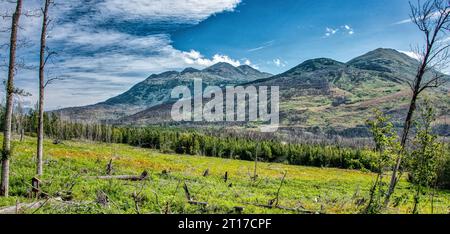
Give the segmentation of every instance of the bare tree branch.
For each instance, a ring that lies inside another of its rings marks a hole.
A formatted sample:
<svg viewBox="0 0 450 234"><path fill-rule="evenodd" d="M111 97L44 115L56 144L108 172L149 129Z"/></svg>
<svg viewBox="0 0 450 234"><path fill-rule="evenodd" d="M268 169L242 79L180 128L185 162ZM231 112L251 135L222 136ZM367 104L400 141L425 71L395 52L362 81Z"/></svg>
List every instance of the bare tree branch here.
<svg viewBox="0 0 450 234"><path fill-rule="evenodd" d="M63 80L65 79L61 77L54 77L56 78L51 78L46 81L44 85L44 89L45 88L49 85L53 83L54 81Z"/></svg>
<svg viewBox="0 0 450 234"><path fill-rule="evenodd" d="M416 76L412 84L412 95L407 115L405 119L401 140L401 147L402 151L398 154L391 178L390 184L385 198L384 205L386 208L389 203L390 198L402 173L398 173L402 162L402 156L404 152L413 120L413 116L416 109L417 99L422 92L428 88L440 87L441 83L442 74L437 73L436 69L442 66L446 66L447 62L450 57L448 45L442 43L442 37L448 33L446 30L450 23L450 0L425 0L424 2L418 0L416 5L410 3L411 13L411 20L425 36L425 47L421 54L420 63ZM429 72L435 73L434 77L427 81L427 76Z"/></svg>
<svg viewBox="0 0 450 234"><path fill-rule="evenodd" d="M48 52L44 61L43 65L45 66L50 58L54 55L57 55L57 52L51 51L49 52ZM48 49L48 48L49 47L45 48Z"/></svg>

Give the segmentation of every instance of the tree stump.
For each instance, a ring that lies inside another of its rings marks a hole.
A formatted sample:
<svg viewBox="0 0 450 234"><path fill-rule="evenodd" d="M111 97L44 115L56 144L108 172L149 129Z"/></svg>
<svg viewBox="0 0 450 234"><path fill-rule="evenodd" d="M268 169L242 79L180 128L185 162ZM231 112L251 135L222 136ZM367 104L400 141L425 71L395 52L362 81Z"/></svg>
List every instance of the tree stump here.
<svg viewBox="0 0 450 234"><path fill-rule="evenodd" d="M203 177L207 177L209 174L209 169L206 169L203 174Z"/></svg>
<svg viewBox="0 0 450 234"><path fill-rule="evenodd" d="M227 183L228 179L228 172L225 172L225 174L223 178L224 178L224 182Z"/></svg>
<svg viewBox="0 0 450 234"><path fill-rule="evenodd" d="M113 171L113 163L112 165L113 159L110 159L110 160L106 167L106 175L112 175Z"/></svg>
<svg viewBox="0 0 450 234"><path fill-rule="evenodd" d="M38 198L38 196L40 192L40 186L41 182L38 178L34 177L31 180L32 189L31 192L31 197L34 198L32 197Z"/></svg>

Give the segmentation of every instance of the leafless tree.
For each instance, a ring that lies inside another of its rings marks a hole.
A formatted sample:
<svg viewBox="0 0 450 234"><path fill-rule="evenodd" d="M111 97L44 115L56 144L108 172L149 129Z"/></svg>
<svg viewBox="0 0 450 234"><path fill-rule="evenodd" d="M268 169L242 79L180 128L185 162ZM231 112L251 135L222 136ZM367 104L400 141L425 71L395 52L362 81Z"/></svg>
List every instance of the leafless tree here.
<svg viewBox="0 0 450 234"><path fill-rule="evenodd" d="M408 112L404 122L404 126L401 138L401 146L402 152L398 155L392 174L389 188L386 195L384 205L387 206L401 175L399 171L401 167L403 153L407 144L408 137L413 120L413 116L416 109L416 103L418 98L422 92L430 88L436 88L440 86L445 82L443 74L438 71L449 64L450 56L450 42L444 37L449 35L450 29L450 0L427 0L424 2L418 1L416 6L410 3L411 13L410 17L413 22L425 36L425 45L417 50L420 56L420 64L415 79L409 84L412 90L412 94Z"/></svg>
<svg viewBox="0 0 450 234"><path fill-rule="evenodd" d="M11 132L13 105L14 87L15 65L16 55L17 37L17 33L19 26L19 21L22 11L22 0L17 0L16 4L16 8L12 18L11 34L10 39L10 52L8 72L8 78L6 88L6 108L4 122L4 137L3 141L2 162L1 184L0 187L0 196L5 196L6 198L9 194L9 162L11 155Z"/></svg>
<svg viewBox="0 0 450 234"><path fill-rule="evenodd" d="M31 94L25 93L24 96L21 96L16 94L16 97L14 102L18 104L15 107L15 113L13 113L13 117L15 118L15 129L16 133L20 135L20 141L22 142L24 139L24 127L25 115L23 105L23 101L22 97L30 95Z"/></svg>
<svg viewBox="0 0 450 234"><path fill-rule="evenodd" d="M50 57L55 53L47 52L46 40L47 36L47 30L50 20L48 14L50 6L53 2L52 0L44 0L44 7L42 10L42 15L43 19L40 43L40 55L39 78L39 90L38 113L38 117L37 140L37 159L36 172L39 177L43 174L43 152L44 130L44 95L46 85L52 80L45 81L45 67Z"/></svg>

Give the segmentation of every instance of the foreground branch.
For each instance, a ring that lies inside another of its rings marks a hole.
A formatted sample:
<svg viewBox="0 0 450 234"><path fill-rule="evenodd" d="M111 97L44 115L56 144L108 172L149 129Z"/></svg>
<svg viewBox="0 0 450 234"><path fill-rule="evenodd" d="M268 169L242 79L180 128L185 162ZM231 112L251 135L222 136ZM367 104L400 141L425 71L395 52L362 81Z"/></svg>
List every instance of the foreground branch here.
<svg viewBox="0 0 450 234"><path fill-rule="evenodd" d="M145 171L140 175L125 175L107 176L97 176L87 177L90 179L94 179L111 180L122 180L137 181L141 181L147 179L149 175L147 171Z"/></svg>

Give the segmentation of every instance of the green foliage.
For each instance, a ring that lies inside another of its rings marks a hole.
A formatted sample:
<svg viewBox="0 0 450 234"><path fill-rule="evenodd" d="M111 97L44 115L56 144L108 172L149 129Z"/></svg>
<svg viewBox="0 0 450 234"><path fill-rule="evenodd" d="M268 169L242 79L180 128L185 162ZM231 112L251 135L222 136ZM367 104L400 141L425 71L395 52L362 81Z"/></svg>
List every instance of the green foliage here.
<svg viewBox="0 0 450 234"><path fill-rule="evenodd" d="M376 166L377 175L370 191L369 203L363 212L366 213L372 214L381 213L383 206L382 202L387 190L387 184L384 180L386 173L393 165L395 156L400 152L400 145L398 140L398 136L394 130L394 125L390 122L388 117L384 115L381 111L375 110L374 116L375 116L373 120L368 120L368 124L370 127L375 145L375 149L378 155Z"/></svg>
<svg viewBox="0 0 450 234"><path fill-rule="evenodd" d="M265 205L276 196L283 174L288 172L279 195L279 202L282 207L295 208L299 207L308 211L326 213L356 213L368 201L363 201L361 195L369 191L374 174L360 171L298 166L262 162L258 163L258 178L255 184L251 177L255 162L218 158L187 155L163 154L156 150L119 144L102 143L89 141L65 141L61 144L55 144L47 139L44 143L46 173L42 178L42 191L53 197L61 197L65 202L49 201L42 208L22 210L24 213L51 214L132 214L137 213L133 196L135 192L139 194L139 209L141 214L222 214L235 213L234 206L244 207L243 214L263 214L296 213L295 211L262 207L254 204ZM35 199L29 198L30 180L35 176L34 165L36 138L25 137L24 142L17 142L11 166L11 198L0 198L0 207L15 206L17 201L24 203L35 203ZM113 158L114 175L136 175L145 170L149 172L148 180L135 182L116 180L103 180L95 177L106 174L105 167L109 162ZM410 197L412 186L406 180L401 180L398 187L399 205L391 213L407 213L412 207L413 202ZM435 213L448 213L450 198L448 191L437 190L435 194ZM185 181L195 201L208 202L208 206L204 207L188 204L182 186ZM108 203L103 205L97 202L97 194L103 193L108 196ZM229 173L227 184L223 179L225 172ZM203 177L204 170L209 168L209 176ZM430 213L429 206L423 208L423 213ZM248 152L252 157L254 152ZM424 201L430 198L424 197Z"/></svg>
<svg viewBox="0 0 450 234"><path fill-rule="evenodd" d="M438 176L444 157L443 144L437 141L437 136L432 133L431 123L435 120L435 113L432 106L430 105L429 101L425 100L422 106L419 120L416 123L418 131L413 141L413 145L408 162L411 180L415 185L416 193L414 197L414 204L413 213L417 213L419 212L418 208L421 196L423 193L425 187L430 187L436 184Z"/></svg>
<svg viewBox="0 0 450 234"><path fill-rule="evenodd" d="M442 147L442 149L443 158L442 159L442 166L439 171L437 177L436 181L437 183L436 185L440 188L450 189L450 147L448 144Z"/></svg>
<svg viewBox="0 0 450 234"><path fill-rule="evenodd" d="M376 162L377 155L370 149L355 149L329 145L295 144L288 144L281 142L269 140L258 141L249 139L228 136L220 137L205 133L182 129L157 127L134 127L118 126L96 123L83 123L64 121L55 113L44 113L44 130L47 137L59 140L81 139L109 143L119 143L160 150L161 152L227 158L254 161L257 145L260 144L260 149L258 153L258 160L266 162L284 162L294 165L300 165L322 167L330 167L348 169L359 169L373 171L377 171ZM22 127L30 136L35 136L37 125L37 113L31 110L29 114L23 117L22 122L14 128L20 133L19 128Z"/></svg>

